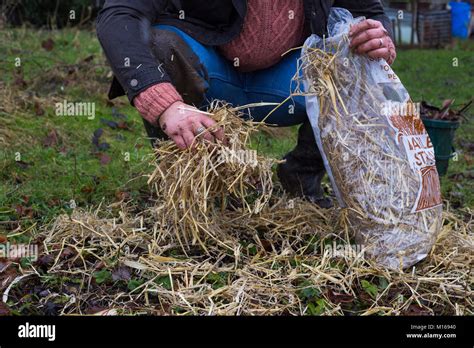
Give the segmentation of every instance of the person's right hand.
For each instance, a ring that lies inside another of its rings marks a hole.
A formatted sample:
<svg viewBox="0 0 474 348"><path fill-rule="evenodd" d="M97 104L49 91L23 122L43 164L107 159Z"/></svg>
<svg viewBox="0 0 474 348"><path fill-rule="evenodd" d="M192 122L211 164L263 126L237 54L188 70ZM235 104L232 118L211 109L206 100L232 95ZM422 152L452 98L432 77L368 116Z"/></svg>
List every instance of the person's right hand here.
<svg viewBox="0 0 474 348"><path fill-rule="evenodd" d="M217 139L224 141L224 134L222 128L216 129L216 122L212 119L201 113L194 107L179 101L174 103L163 112L159 119L159 124L162 129L176 144L181 149L185 149L192 146L195 140L195 137L201 134L203 138L207 139L208 141L213 142Z"/></svg>

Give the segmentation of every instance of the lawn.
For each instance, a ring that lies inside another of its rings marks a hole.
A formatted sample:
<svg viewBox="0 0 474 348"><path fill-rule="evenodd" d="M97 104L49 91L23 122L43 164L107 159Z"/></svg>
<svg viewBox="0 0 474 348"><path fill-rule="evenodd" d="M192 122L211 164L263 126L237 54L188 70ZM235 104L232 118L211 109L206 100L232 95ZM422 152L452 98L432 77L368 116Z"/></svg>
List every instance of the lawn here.
<svg viewBox="0 0 474 348"><path fill-rule="evenodd" d="M0 155L0 220L6 234L11 226L10 222L32 218L36 221L45 222L72 206L85 206L111 202L125 198L136 198L147 189L142 173L146 168L145 158L151 151L140 117L124 98L111 102L106 99L110 71L104 61L100 47L93 32L68 30L51 32L23 30L1 31L0 49L7 54L1 58L2 92L0 140L2 144ZM425 100L439 106L444 99L455 98L458 106L473 98L474 84L474 43L462 43L448 50L418 50L400 51L394 67L415 101ZM451 161L448 175L442 179L443 195L455 206L473 206L474 200L472 175L474 131L473 122L464 122L458 131L456 139L457 161ZM294 145L296 132L285 130L280 137L258 136L258 146L261 151L274 156L281 156ZM69 102L94 102L96 109L95 120L88 117L55 116L55 103L65 100ZM455 57L459 64L453 67Z"/></svg>
<svg viewBox="0 0 474 348"><path fill-rule="evenodd" d="M106 95L111 75L93 31L68 30L54 32L24 29L0 30L0 73L2 77L0 84L0 214L0 241L7 235L14 240L27 242L30 238L28 227L45 225L58 215L78 207L85 208L131 200L138 202L146 200L148 191L145 174L149 171L147 164L151 151L140 117L124 98L108 102ZM457 107L473 99L474 83L474 42L462 42L444 50L414 50L400 51L394 68L409 91L414 101L424 100L438 106L446 99L454 98ZM455 146L458 154L451 163L448 174L441 179L444 199L454 209L474 206L473 162L474 158L474 126L471 120L465 120L457 132ZM277 130L274 135L260 134L255 138L255 146L264 153L280 157L292 148L295 142L295 129ZM65 101L95 103L96 118L82 116L56 116L56 103Z"/></svg>

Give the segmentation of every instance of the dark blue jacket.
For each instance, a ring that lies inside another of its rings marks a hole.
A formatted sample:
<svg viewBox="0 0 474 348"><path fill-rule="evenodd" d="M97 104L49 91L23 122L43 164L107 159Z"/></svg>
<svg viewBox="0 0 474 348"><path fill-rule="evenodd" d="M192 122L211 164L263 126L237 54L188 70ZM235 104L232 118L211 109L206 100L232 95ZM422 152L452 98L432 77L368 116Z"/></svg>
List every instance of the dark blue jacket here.
<svg viewBox="0 0 474 348"><path fill-rule="evenodd" d="M130 101L143 90L152 85L170 80L166 72L158 69L159 63L152 53L149 43L151 25L159 23L173 25L181 29L200 42L207 45L219 45L229 42L240 33L247 10L247 0L107 0L98 18L97 27L98 37L115 75L109 95L110 99L125 93L129 97ZM303 0L305 11L305 25L311 32L322 36L326 31L328 15L331 7L340 7L348 9L355 17L362 16L381 21L391 35L391 23L385 15L379 0ZM131 62L128 67L126 62Z"/></svg>

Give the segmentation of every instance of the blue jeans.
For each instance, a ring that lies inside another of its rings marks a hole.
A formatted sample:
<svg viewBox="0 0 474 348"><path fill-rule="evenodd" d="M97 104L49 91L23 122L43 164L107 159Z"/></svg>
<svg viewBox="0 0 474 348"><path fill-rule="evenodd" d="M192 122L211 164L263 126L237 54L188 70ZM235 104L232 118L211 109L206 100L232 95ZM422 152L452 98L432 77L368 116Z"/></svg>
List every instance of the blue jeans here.
<svg viewBox="0 0 474 348"><path fill-rule="evenodd" d="M196 55L207 70L209 81L204 104L200 107L205 107L209 102L215 99L223 100L235 106L247 105L247 104L263 102L280 103L289 97L292 88L292 79L297 69L297 61L300 56L300 50L296 50L287 54L279 63L269 68L253 72L243 73L235 69L232 62L223 57L215 47L203 45L182 31L173 26L165 25L156 25L158 29L173 31L180 36ZM287 101L272 113L264 122L280 126L291 126L300 124L307 120L305 101L304 97L298 96ZM249 116L255 121L262 121L275 106L251 107Z"/></svg>

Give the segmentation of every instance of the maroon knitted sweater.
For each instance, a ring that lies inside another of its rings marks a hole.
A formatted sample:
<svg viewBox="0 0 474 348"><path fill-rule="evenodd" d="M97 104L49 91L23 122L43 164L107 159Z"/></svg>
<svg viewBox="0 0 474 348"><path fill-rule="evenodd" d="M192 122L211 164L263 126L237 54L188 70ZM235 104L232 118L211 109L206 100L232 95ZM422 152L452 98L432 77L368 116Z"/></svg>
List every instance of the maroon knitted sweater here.
<svg viewBox="0 0 474 348"><path fill-rule="evenodd" d="M283 53L302 44L304 40L304 9L302 0L248 0L248 11L240 35L229 43L220 47L219 50L223 56L230 60L239 71L248 72L267 68L279 62ZM156 125L160 115L171 105L178 101L183 100L171 83L162 83L148 88L137 96L134 101L135 106L144 118L152 124Z"/></svg>
<svg viewBox="0 0 474 348"><path fill-rule="evenodd" d="M247 15L240 35L229 43L220 47L221 53L228 59L234 62L238 70L246 72L264 69L274 65L281 59L281 55L290 49L298 46L302 44L304 40L304 9L302 0L249 0Z"/></svg>

